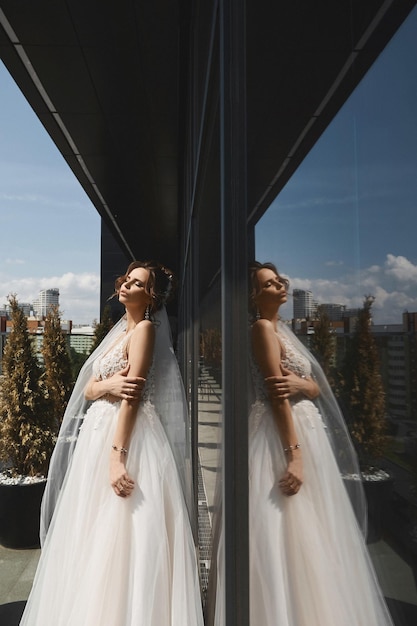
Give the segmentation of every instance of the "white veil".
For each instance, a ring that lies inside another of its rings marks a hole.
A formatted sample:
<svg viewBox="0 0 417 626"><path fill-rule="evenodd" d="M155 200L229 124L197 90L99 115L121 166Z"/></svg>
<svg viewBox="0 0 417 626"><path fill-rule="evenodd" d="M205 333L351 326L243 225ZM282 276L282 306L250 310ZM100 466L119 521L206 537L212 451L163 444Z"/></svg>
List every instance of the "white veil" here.
<svg viewBox="0 0 417 626"><path fill-rule="evenodd" d="M191 511L192 495L191 482L186 478L191 474L187 470L187 461L190 457L187 451L187 441L188 413L182 379L172 345L169 322L165 306L154 314L155 334L155 342L153 360L155 371L155 386L152 398L169 440L178 469L187 505ZM93 362L107 352L126 330L126 320L124 316L110 331L97 348L89 357L81 369L64 415L54 451L50 463L47 483L41 507L40 538L43 544L69 468L78 437L79 430L87 410L91 403L84 398L84 390L93 373Z"/></svg>
<svg viewBox="0 0 417 626"><path fill-rule="evenodd" d="M296 348L310 363L313 378L319 387L320 394L314 401L319 410L326 427L326 432L331 445L343 479L359 524L365 537L367 530L367 519L366 500L362 484L360 470L357 456L342 413L321 366L312 354L285 323L278 321L279 332L285 335Z"/></svg>
<svg viewBox="0 0 417 626"><path fill-rule="evenodd" d="M185 499L190 516L192 515L193 503L191 474L191 445L189 433L189 421L186 397L182 378L172 343L171 330L165 307L162 307L154 316L156 330L154 352L154 389L152 401L163 425L173 453L181 482Z"/></svg>

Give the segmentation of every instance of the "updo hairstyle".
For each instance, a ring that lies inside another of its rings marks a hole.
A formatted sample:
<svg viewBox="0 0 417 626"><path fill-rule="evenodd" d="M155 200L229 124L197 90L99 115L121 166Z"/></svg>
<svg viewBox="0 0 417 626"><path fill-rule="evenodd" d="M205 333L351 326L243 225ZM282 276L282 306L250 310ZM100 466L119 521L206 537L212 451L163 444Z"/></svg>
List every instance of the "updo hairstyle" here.
<svg viewBox="0 0 417 626"><path fill-rule="evenodd" d="M270 269L277 275L287 291L288 291L290 283L288 279L280 275L275 265L270 262L262 263L254 261L249 264L248 286L249 306L249 312L253 320L256 320L258 309L257 310L256 297L261 293L261 288L257 276L257 272L262 269Z"/></svg>
<svg viewBox="0 0 417 626"><path fill-rule="evenodd" d="M121 286L126 280L128 275L136 268L144 268L149 271L149 277L145 289L152 299L150 306L150 314L154 313L160 309L170 300L174 292L176 286L174 274L171 270L158 262L154 261L133 261L128 267L125 274L117 278L115 282L115 295L118 294Z"/></svg>

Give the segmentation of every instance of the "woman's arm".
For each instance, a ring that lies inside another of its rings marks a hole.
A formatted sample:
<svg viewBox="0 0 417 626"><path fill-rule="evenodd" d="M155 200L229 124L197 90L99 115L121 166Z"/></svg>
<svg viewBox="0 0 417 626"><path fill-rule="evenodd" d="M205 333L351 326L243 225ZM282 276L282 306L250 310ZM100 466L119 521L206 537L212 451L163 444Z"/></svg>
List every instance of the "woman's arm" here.
<svg viewBox="0 0 417 626"><path fill-rule="evenodd" d="M141 393L144 387L145 379L141 377L130 376L130 366L129 364L124 368L106 379L99 379L92 377L86 386L84 393L85 399L93 401L108 395L114 400L121 399L136 399L141 397Z"/></svg>
<svg viewBox="0 0 417 626"><path fill-rule="evenodd" d="M134 486L134 482L126 472L126 462L131 434L136 420L137 411L141 396L134 398L123 399L120 408L110 456L110 482L116 494L123 497L130 495ZM155 331L151 322L146 319L138 323L131 336L128 351L129 372L136 377L145 378L152 361Z"/></svg>
<svg viewBox="0 0 417 626"><path fill-rule="evenodd" d="M271 396L287 399L294 398L298 396L304 396L312 400L319 396L320 392L317 384L310 376L306 377L302 377L289 370L282 367L282 376L271 376L266 378L265 381L268 391Z"/></svg>
<svg viewBox="0 0 417 626"><path fill-rule="evenodd" d="M301 450L298 446L298 440L288 399L270 394L270 400L276 424L282 444L287 456L287 471L279 482L281 490L287 495L294 495L299 491L303 479ZM282 376L281 359L281 349L271 321L260 319L252 327L252 345L254 357L264 377Z"/></svg>

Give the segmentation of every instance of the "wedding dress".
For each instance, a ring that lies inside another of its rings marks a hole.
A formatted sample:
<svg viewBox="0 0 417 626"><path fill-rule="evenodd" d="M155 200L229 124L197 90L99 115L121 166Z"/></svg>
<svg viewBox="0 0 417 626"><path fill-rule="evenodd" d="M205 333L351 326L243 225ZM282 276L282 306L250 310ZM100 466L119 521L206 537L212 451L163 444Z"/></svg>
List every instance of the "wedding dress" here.
<svg viewBox="0 0 417 626"><path fill-rule="evenodd" d="M277 485L286 468L286 459L261 374L253 361L251 365L255 396L249 418L249 451L250 565L250 626L391 626L392 622L377 581L357 519L346 492L331 436L329 424L325 422L315 403L305 398L292 402L292 412L303 461L303 483L298 494L290 497L283 495ZM299 340L280 322L276 331L283 349L282 365L300 376L311 376L313 360L301 346ZM319 386L325 396L330 393L322 380Z"/></svg>
<svg viewBox="0 0 417 626"><path fill-rule="evenodd" d="M43 547L32 590L21 622L21 626L202 626L203 622L195 549L180 477L170 442L155 406L155 391L157 387L155 361L149 371L129 445L126 470L136 483L132 494L126 498L116 497L109 482L109 459L120 403L101 399L93 402L86 412ZM95 376L108 377L126 367L126 346L129 336L122 327L111 350L97 357L92 366Z"/></svg>

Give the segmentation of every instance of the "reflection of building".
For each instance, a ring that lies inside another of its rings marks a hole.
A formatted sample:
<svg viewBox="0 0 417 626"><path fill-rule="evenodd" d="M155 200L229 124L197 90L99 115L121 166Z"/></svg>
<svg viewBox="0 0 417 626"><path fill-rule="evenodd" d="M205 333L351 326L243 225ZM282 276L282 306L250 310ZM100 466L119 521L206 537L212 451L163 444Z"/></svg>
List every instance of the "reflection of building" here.
<svg viewBox="0 0 417 626"><path fill-rule="evenodd" d="M403 324L373 325L371 330L378 347L381 364L381 373L386 395L386 408L388 416L395 422L406 424L414 423L417 429L417 313L407 313L403 314ZM339 369L344 362L348 341L355 329L357 310L346 310L347 316L340 320L330 321L330 329L334 342L334 363ZM294 327L301 340L310 347L316 321L304 322Z"/></svg>
<svg viewBox="0 0 417 626"><path fill-rule="evenodd" d="M35 316L39 318L45 317L48 313L51 307L59 307L59 289L55 288L53 289L48 289L40 291L37 299L33 303L33 308Z"/></svg>
<svg viewBox="0 0 417 626"><path fill-rule="evenodd" d="M396 421L410 419L410 404L408 398L407 388L409 388L409 373L407 367L406 348L407 338L402 324L396 325L376 325L372 327L372 333L376 341L378 347L381 364L381 373L384 383L386 398L386 408L388 416Z"/></svg>
<svg viewBox="0 0 417 626"><path fill-rule="evenodd" d="M345 315L346 307L345 305L329 303L320 304L321 311L322 309L328 317L330 321L337 321L342 320Z"/></svg>
<svg viewBox="0 0 417 626"><path fill-rule="evenodd" d="M407 313L403 313L403 322L398 331L390 331L390 326L386 327L387 338L385 342L385 361L387 368L387 406L390 416L396 420L412 420L417 427L417 313ZM375 329L382 329L378 325Z"/></svg>
<svg viewBox="0 0 417 626"><path fill-rule="evenodd" d="M314 309L313 296L312 292L299 289L293 289L293 315L294 319L306 319L311 317Z"/></svg>

